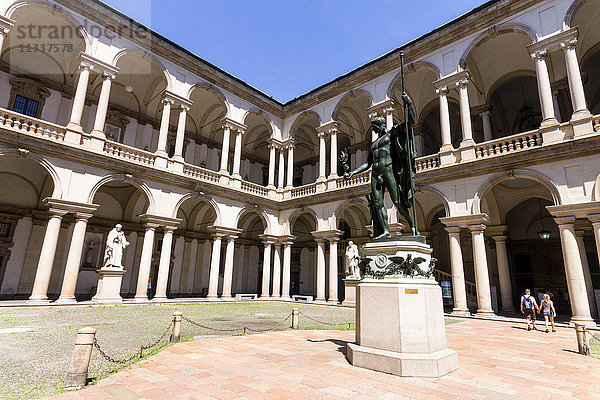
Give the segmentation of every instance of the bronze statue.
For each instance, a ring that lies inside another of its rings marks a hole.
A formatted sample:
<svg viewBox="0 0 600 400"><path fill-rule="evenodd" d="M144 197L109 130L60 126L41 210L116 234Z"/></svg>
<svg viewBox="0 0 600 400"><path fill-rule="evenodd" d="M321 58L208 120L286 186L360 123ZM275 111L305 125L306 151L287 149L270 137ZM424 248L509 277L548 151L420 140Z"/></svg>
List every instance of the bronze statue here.
<svg viewBox="0 0 600 400"><path fill-rule="evenodd" d="M386 120L380 116L372 119L371 124L372 130L379 136L371 144L366 162L355 170L344 174L345 179L349 179L354 175L365 171L372 166L371 181L371 195L368 199L370 203L373 225L373 239L382 239L390 236L386 210L383 201L386 187L391 198L398 211L408 222L413 235L418 235L415 223L408 209L413 208L415 161L416 154L412 127L416 120L414 106L409 96L403 92L402 97L405 109L405 122L396 125L386 132Z"/></svg>

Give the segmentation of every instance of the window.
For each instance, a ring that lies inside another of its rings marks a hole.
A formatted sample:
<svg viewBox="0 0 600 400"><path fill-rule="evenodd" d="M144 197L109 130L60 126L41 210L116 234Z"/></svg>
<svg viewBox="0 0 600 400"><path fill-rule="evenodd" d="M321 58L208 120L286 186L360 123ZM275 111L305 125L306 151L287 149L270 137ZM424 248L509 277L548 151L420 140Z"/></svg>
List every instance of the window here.
<svg viewBox="0 0 600 400"><path fill-rule="evenodd" d="M9 238L11 225L10 223L0 223L0 238Z"/></svg>
<svg viewBox="0 0 600 400"><path fill-rule="evenodd" d="M16 95L13 107L13 111L33 117L36 117L39 106L39 101L38 101L24 97L25 96Z"/></svg>

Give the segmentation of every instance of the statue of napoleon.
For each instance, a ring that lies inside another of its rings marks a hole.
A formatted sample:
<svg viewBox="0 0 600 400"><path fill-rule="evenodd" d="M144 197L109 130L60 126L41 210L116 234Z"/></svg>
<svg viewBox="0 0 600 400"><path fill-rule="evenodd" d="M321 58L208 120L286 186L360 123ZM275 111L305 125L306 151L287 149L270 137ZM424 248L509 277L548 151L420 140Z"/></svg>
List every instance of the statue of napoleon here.
<svg viewBox="0 0 600 400"><path fill-rule="evenodd" d="M106 249L105 251L103 267L112 267L123 268L122 263L123 250L129 245L122 230L122 224L117 224L109 233L107 237Z"/></svg>
<svg viewBox="0 0 600 400"><path fill-rule="evenodd" d="M408 222L413 234L418 235L414 221L409 212L414 194L414 179L416 153L412 128L416 120L414 106L409 96L403 92L402 97L405 109L405 122L394 126L386 132L386 118L378 117L373 118L371 122L372 129L378 136L371 144L366 162L355 170L344 174L345 179L349 179L354 175L365 171L372 166L371 183L371 195L369 199L373 224L373 239L382 239L390 237L387 212L384 206L384 200L385 188L389 193L392 201L398 211Z"/></svg>

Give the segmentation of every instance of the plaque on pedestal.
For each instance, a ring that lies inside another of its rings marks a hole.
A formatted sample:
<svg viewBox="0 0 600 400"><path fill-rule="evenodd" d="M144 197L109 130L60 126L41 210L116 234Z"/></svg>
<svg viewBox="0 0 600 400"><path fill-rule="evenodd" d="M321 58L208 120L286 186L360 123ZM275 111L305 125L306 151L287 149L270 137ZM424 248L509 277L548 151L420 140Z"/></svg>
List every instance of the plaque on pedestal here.
<svg viewBox="0 0 600 400"><path fill-rule="evenodd" d="M97 271L100 275L97 288L97 293L93 299L95 304L100 304L109 305L122 303L122 298L120 294L122 278L126 271L124 269L117 267L112 267L108 266L98 270Z"/></svg>

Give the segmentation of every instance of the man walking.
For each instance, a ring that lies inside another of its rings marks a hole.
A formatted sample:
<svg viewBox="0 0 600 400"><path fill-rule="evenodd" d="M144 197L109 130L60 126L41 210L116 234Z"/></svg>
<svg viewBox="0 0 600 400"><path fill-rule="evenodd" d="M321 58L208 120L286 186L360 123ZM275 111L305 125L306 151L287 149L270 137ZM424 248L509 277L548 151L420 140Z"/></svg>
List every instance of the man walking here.
<svg viewBox="0 0 600 400"><path fill-rule="evenodd" d="M520 304L521 311L526 317L527 329L529 332L532 328L536 330L535 324L536 316L535 312L538 307L535 298L530 294L530 290L526 289L524 294L521 298L521 306Z"/></svg>

